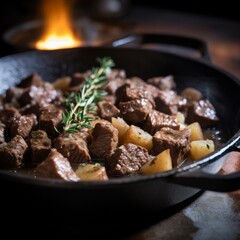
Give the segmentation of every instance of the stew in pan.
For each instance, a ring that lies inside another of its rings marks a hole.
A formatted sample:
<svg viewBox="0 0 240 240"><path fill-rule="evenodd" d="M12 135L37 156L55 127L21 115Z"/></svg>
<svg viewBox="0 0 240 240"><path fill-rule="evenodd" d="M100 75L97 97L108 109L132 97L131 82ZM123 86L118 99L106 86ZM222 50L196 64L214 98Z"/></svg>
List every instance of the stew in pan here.
<svg viewBox="0 0 240 240"><path fill-rule="evenodd" d="M131 77L127 76L125 70L116 68L111 58L100 58L98 66L83 72L75 72L70 76L61 76L52 83L45 82L38 73L34 73L20 81L18 85L8 88L0 100L0 168L29 174L36 177L43 177L61 179L69 181L92 180L108 180L109 178L126 176L138 174L150 174L170 170L183 164L188 161L192 162L206 156L211 153L221 145L220 132L217 128L219 120L214 107L208 99L197 89L190 87L184 89L180 92L177 91L173 75L161 76L154 76L144 80L137 76Z"/></svg>

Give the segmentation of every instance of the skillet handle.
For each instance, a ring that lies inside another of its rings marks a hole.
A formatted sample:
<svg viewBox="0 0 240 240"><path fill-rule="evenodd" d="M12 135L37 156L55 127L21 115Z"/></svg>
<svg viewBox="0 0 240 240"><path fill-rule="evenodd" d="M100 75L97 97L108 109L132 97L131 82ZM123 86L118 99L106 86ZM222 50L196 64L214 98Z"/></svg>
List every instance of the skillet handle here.
<svg viewBox="0 0 240 240"><path fill-rule="evenodd" d="M185 55L196 58L201 58L207 61L211 62L211 58L206 42L196 38L189 37L169 34L146 34L133 34L125 36L121 38L116 39L104 44L104 46L113 47L138 47L151 49L156 50L163 50L174 53Z"/></svg>
<svg viewBox="0 0 240 240"><path fill-rule="evenodd" d="M175 174L177 175L171 176L166 178L167 181L170 182L191 187L198 188L204 190L209 190L219 192L229 192L237 190L240 190L240 170L236 172L234 172L230 174L212 174L205 172L201 170L197 170L193 171L188 171L180 173ZM225 149L224 153L228 153L232 151L236 151L240 152L240 132L239 130L235 139L234 144L231 145ZM212 161L219 160L217 161L221 160L219 158L223 155L219 155L215 158L213 157Z"/></svg>
<svg viewBox="0 0 240 240"><path fill-rule="evenodd" d="M187 186L204 190L208 190L218 192L229 192L233 191L238 190L240 189L240 171L233 173L225 175L215 174L211 174L201 171L194 172L196 171L192 172L189 172L181 173L176 176L167 178L167 181L181 185Z"/></svg>

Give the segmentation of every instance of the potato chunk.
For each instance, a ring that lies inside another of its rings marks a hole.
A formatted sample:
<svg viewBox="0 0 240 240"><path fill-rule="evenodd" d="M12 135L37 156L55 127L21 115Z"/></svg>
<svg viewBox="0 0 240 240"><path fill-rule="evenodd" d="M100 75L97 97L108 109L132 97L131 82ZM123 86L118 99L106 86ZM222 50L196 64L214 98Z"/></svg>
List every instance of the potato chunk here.
<svg viewBox="0 0 240 240"><path fill-rule="evenodd" d="M71 78L67 76L66 76L64 77L63 77L56 79L53 83L54 88L60 90L64 91L68 90L71 80Z"/></svg>
<svg viewBox="0 0 240 240"><path fill-rule="evenodd" d="M112 124L118 131L118 135L120 144L122 144L122 139L127 130L128 130L129 126L122 118L118 117L117 118L113 117L112 116L112 121L111 119Z"/></svg>
<svg viewBox="0 0 240 240"><path fill-rule="evenodd" d="M215 149L214 141L206 139L208 140L200 140L192 141L190 144L190 152L189 156L191 160L197 160L206 156L213 152Z"/></svg>
<svg viewBox="0 0 240 240"><path fill-rule="evenodd" d="M122 144L133 143L133 144L141 146L145 148L149 151L151 150L153 145L152 140L152 136L148 133L140 128L134 125L131 125L128 129L124 135L122 140Z"/></svg>
<svg viewBox="0 0 240 240"><path fill-rule="evenodd" d="M190 141L203 140L204 138L202 129L199 123L197 122L195 122L191 124L186 127L191 130L191 132Z"/></svg>
<svg viewBox="0 0 240 240"><path fill-rule="evenodd" d="M148 162L141 167L140 172L140 173L145 174L152 174L161 172L171 170L172 168L172 161L170 153L170 149L167 149L157 155L154 159Z"/></svg>
<svg viewBox="0 0 240 240"><path fill-rule="evenodd" d="M182 124L186 123L185 122L185 117L183 113L181 112L177 112L176 116L175 116L178 122Z"/></svg>
<svg viewBox="0 0 240 240"><path fill-rule="evenodd" d="M97 164L89 164L79 165L76 171L75 172L78 177L82 180L108 180L108 177L106 173L105 167L100 165L101 164L95 163Z"/></svg>

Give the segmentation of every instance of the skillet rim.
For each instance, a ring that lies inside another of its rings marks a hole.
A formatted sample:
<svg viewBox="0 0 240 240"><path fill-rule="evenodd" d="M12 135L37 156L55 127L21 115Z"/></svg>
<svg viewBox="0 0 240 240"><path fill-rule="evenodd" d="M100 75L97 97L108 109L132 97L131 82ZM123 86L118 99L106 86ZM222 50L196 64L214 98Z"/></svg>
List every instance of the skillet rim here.
<svg viewBox="0 0 240 240"><path fill-rule="evenodd" d="M54 179L45 178L29 176L22 173L15 173L8 170L0 169L0 178L5 177L3 178L9 179L15 182L31 185L37 186L46 187L73 189L83 188L84 189L93 189L107 187L112 187L120 185L132 184L163 179L181 173L199 169L218 160L222 156L228 153L227 150L234 144L234 140L236 143L236 139L240 134L240 130L238 130L228 141L221 146L221 148L215 151L211 154L197 161L182 167L176 168L165 172L148 175L140 175L128 176L117 178L113 178L106 181L85 181L87 180L77 182ZM54 52L61 52L66 53L82 49L94 51L94 49L100 49L108 51L125 51L150 52L159 53L164 55L168 55L175 58L182 59L193 62L197 64L203 65L217 72L226 77L230 80L235 82L240 87L240 80L239 78L213 63L209 62L209 60L202 58L198 58L198 59L162 50L157 50L133 48L129 47L119 48L108 47L82 46L84 47L69 48L65 49L49 50L34 50L28 51L12 54L6 56L0 57L0 66L2 62L14 60L14 58L19 59L26 57L48 54L54 54Z"/></svg>

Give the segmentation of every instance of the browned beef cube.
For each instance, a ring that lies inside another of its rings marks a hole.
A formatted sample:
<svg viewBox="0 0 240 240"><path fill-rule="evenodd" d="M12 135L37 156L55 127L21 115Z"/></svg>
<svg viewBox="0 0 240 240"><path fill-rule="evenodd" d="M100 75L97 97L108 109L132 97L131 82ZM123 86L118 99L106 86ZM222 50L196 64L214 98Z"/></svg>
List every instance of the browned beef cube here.
<svg viewBox="0 0 240 240"><path fill-rule="evenodd" d="M189 87L187 88L186 88L180 93L179 98L178 107L179 111L181 111L185 116L186 118L188 110L193 105L195 101L200 101L203 97L202 93L196 89L194 88Z"/></svg>
<svg viewBox="0 0 240 240"><path fill-rule="evenodd" d="M148 83L158 88L159 89L164 91L165 90L171 90L175 88L176 86L176 82L175 84L174 77L171 75L167 75L169 76L162 76L150 78L147 80L147 84Z"/></svg>
<svg viewBox="0 0 240 240"><path fill-rule="evenodd" d="M163 91L159 90L157 97L155 97L156 109L157 110L164 113L171 115L175 115L177 113L178 109L178 105L179 99L175 91Z"/></svg>
<svg viewBox="0 0 240 240"><path fill-rule="evenodd" d="M22 80L18 85L18 87L24 88L32 86L32 85L37 86L42 86L44 83L41 77L38 73L32 73L34 74L30 75L27 77L23 79Z"/></svg>
<svg viewBox="0 0 240 240"><path fill-rule="evenodd" d="M120 112L121 115L124 120L129 123L134 124L140 123L144 121L152 110L153 108L152 104L151 103L148 99L140 98L142 99L135 99L130 101L124 102L120 102L119 106Z"/></svg>
<svg viewBox="0 0 240 240"><path fill-rule="evenodd" d="M28 147L27 143L25 141L21 136L17 135L9 142L7 143L2 143L0 146L0 168L12 169L15 168L19 167L22 164L24 155Z"/></svg>
<svg viewBox="0 0 240 240"><path fill-rule="evenodd" d="M51 103L59 102L63 101L62 99L62 95L61 91L54 89L54 88L51 84L47 83L46 82L43 86L39 87L33 85L25 89L23 93L19 99L19 103L23 106L30 104L33 105L37 104L37 103L42 106L45 106Z"/></svg>
<svg viewBox="0 0 240 240"><path fill-rule="evenodd" d="M0 144L4 142L5 142L5 126L6 128L5 123L4 125L1 121L0 124Z"/></svg>
<svg viewBox="0 0 240 240"><path fill-rule="evenodd" d="M102 97L103 101L108 102L114 105L115 105L116 101L116 96L114 95L107 95Z"/></svg>
<svg viewBox="0 0 240 240"><path fill-rule="evenodd" d="M4 100L4 101L8 103L12 103L14 106L18 106L19 102L18 104L18 100L22 94L24 90L22 88L14 87L9 87L11 88L7 89L6 94Z"/></svg>
<svg viewBox="0 0 240 240"><path fill-rule="evenodd" d="M44 95L44 91L45 91L43 87L38 87L33 85L25 89L23 93L19 99L19 103L23 106L30 104L34 104L38 102L39 103L45 100L42 99Z"/></svg>
<svg viewBox="0 0 240 240"><path fill-rule="evenodd" d="M91 159L87 145L87 137L86 132L77 132L75 133L70 133L72 134L67 133L59 136L59 137L55 139L54 143L54 147L65 157L68 159L71 164L89 162Z"/></svg>
<svg viewBox="0 0 240 240"><path fill-rule="evenodd" d="M41 129L47 132L48 136L54 137L58 136L58 132L56 130L57 128L60 132L61 128L61 126L62 116L63 110L59 108L54 105L51 104L43 108L42 109L39 119L39 129Z"/></svg>
<svg viewBox="0 0 240 240"><path fill-rule="evenodd" d="M128 84L124 84L123 86L118 89L116 93L117 99L116 104L117 102L117 106L120 102L125 102L137 99L143 99L141 98L147 99L151 102L154 107L155 107L155 102L151 93L150 95L149 92L146 87L141 86L135 87L130 87L130 85Z"/></svg>
<svg viewBox="0 0 240 240"><path fill-rule="evenodd" d="M76 86L70 87L68 88L68 92L73 93L79 93L81 90L83 86L84 85L78 85Z"/></svg>
<svg viewBox="0 0 240 240"><path fill-rule="evenodd" d="M115 94L116 90L124 84L125 84L126 74L124 70L120 69L112 69L107 76L108 83L105 87L105 90L110 94Z"/></svg>
<svg viewBox="0 0 240 240"><path fill-rule="evenodd" d="M20 116L20 114L19 112L16 108L12 107L6 107L1 110L0 111L0 121L5 124L7 128L11 125L14 118L18 116Z"/></svg>
<svg viewBox="0 0 240 240"><path fill-rule="evenodd" d="M41 109L45 106L47 105L40 103L36 103L34 104L28 104L21 108L19 110L21 114L26 115L31 114L35 114L37 117L38 120L41 113Z"/></svg>
<svg viewBox="0 0 240 240"><path fill-rule="evenodd" d="M187 113L189 106L190 106L193 104L185 98L179 95L178 98L179 99L178 104L178 111L179 111L184 114L185 118Z"/></svg>
<svg viewBox="0 0 240 240"><path fill-rule="evenodd" d="M79 178L73 170L68 160L61 155L56 149L51 149L51 150L47 158L41 163L36 167L35 171L34 171L37 177L49 178L56 179L60 179L68 181L77 181L81 180Z"/></svg>
<svg viewBox="0 0 240 240"><path fill-rule="evenodd" d="M70 87L80 86L84 86L83 85L85 82L85 78L89 76L90 76L91 72L92 71L88 70L85 72L78 72L74 73L71 77Z"/></svg>
<svg viewBox="0 0 240 240"><path fill-rule="evenodd" d="M154 103L154 107L155 105L155 99L159 94L159 93L161 90L154 86L150 84L147 84L146 86L146 90L149 94L150 93L152 99L153 97Z"/></svg>
<svg viewBox="0 0 240 240"><path fill-rule="evenodd" d="M133 77L126 79L126 83L131 85L130 86L131 88L146 87L144 86L148 85L144 80L136 76L133 76Z"/></svg>
<svg viewBox="0 0 240 240"><path fill-rule="evenodd" d="M30 135L30 144L29 142L31 158L32 163L40 163L47 158L48 154L50 153L51 147L52 146L51 141L48 137L46 132L42 130L38 130L36 131L32 131Z"/></svg>
<svg viewBox="0 0 240 240"><path fill-rule="evenodd" d="M127 144L121 145L120 147L116 148L114 152L110 158L107 162L107 171L109 176L121 176L130 174L138 172L143 165L150 160L150 157L148 152L145 148L129 143Z"/></svg>
<svg viewBox="0 0 240 240"><path fill-rule="evenodd" d="M113 69L108 73L107 77L109 80L120 79L118 78L125 79L126 77L126 73L124 69L119 69L115 68Z"/></svg>
<svg viewBox="0 0 240 240"><path fill-rule="evenodd" d="M219 120L216 113L215 109L211 103L207 100L201 100L197 102L194 102L192 106L189 107L187 114L186 122L188 123L199 122L202 128L206 128L215 126L218 124Z"/></svg>
<svg viewBox="0 0 240 240"><path fill-rule="evenodd" d="M102 101L97 103L98 109L98 116L100 116L100 118L110 121L111 121L112 116L113 117L118 117L120 114L120 112L118 108L114 105L106 101Z"/></svg>
<svg viewBox="0 0 240 240"><path fill-rule="evenodd" d="M181 127L180 126L176 118L176 117L165 114L160 112L156 110L152 110L154 111L150 112L146 120L142 126L143 129L152 135L153 135L162 128L164 127L168 127L177 130Z"/></svg>
<svg viewBox="0 0 240 240"><path fill-rule="evenodd" d="M119 87L123 86L126 82L125 79L119 78L115 78L117 79L110 79L108 83L105 87L104 89L110 94L115 94L115 93Z"/></svg>
<svg viewBox="0 0 240 240"><path fill-rule="evenodd" d="M16 137L14 136L19 135L21 136L25 139L28 137L32 129L36 126L37 122L37 118L36 115L32 114L27 115L19 116L18 116L13 119L10 129L10 133L12 137Z"/></svg>
<svg viewBox="0 0 240 240"><path fill-rule="evenodd" d="M190 149L190 139L191 131L188 129L179 130L175 130L170 128L162 128L162 129L154 134L153 138L153 142L152 155L156 155L167 149L170 149L170 152L172 160L173 167L177 167L181 162L183 162L187 155Z"/></svg>
<svg viewBox="0 0 240 240"><path fill-rule="evenodd" d="M107 159L113 152L117 146L118 144L118 131L110 122L103 120L102 120L97 123L93 129L92 134L92 142L89 148L91 153L94 157Z"/></svg>

